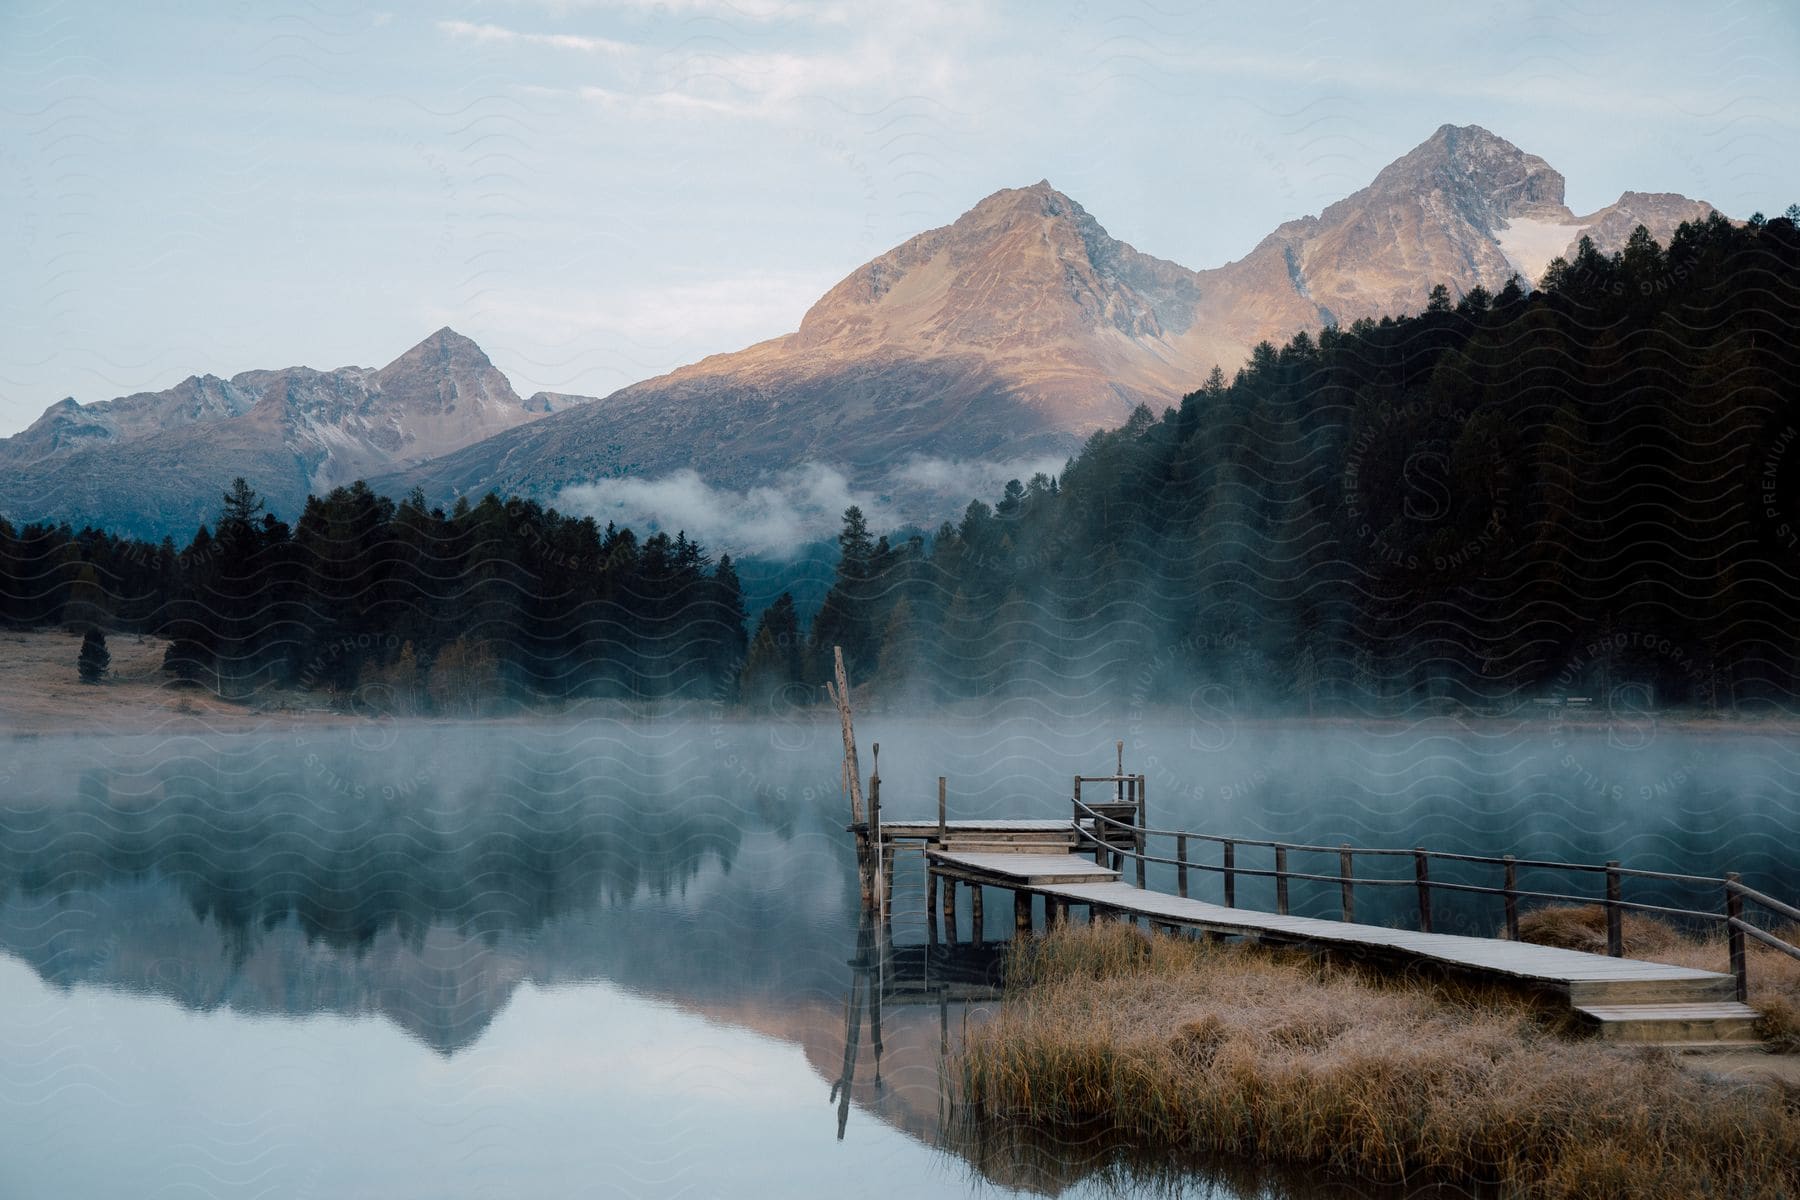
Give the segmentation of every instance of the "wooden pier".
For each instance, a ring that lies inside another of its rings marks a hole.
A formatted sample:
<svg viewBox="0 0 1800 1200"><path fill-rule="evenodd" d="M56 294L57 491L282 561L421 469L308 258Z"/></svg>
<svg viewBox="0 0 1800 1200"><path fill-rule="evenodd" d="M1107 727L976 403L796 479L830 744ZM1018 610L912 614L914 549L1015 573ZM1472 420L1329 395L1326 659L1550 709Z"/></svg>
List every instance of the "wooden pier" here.
<svg viewBox="0 0 1800 1200"><path fill-rule="evenodd" d="M1779 921L1800 922L1800 909L1744 885L1736 874L1714 878L1627 868L1620 863L1584 864L1396 848L1312 845L1149 827L1145 777L1124 772L1122 742L1113 775L1074 777L1068 818L953 820L948 817L947 780L938 779L936 821L881 819L879 770L870 777L868 817L863 817L846 680L840 663L834 698L842 714L848 786L865 906L885 925L890 918L897 856L915 852L923 858L927 938L953 944L959 940L958 889L967 889L973 942L983 941L985 894L992 889L1011 894L1015 934L1030 934L1040 907L1045 925L1069 920L1076 909L1090 920L1137 920L1163 929L1344 952L1404 969L1424 965L1518 985L1563 1000L1605 1039L1697 1050L1755 1046L1758 1014L1748 1003L1746 941L1754 940L1800 960L1800 948L1747 918L1747 905ZM1625 911L1644 911L1690 923L1723 925L1730 972L1713 972L1624 956L1622 920ZM1606 916L1608 953L1597 954L1526 942L1519 939L1520 903L1600 905ZM1433 931L1434 896L1444 892L1490 896L1498 902L1501 936L1483 937ZM1359 923L1354 917L1357 889L1372 887L1410 888L1417 896L1417 929ZM1624 899L1627 879L1710 889L1721 901L1716 911ZM1287 911L1293 882L1324 883L1338 893L1341 920L1296 916ZM1520 887L1520 870L1600 880L1602 896ZM1241 878L1272 879L1276 912L1237 907L1235 887ZM1490 886L1432 877L1432 863L1493 870L1498 880ZM1357 860L1409 861L1411 878L1357 875ZM1219 874L1223 904L1189 896L1193 872ZM1176 894L1146 887L1150 864L1174 868ZM1239 851L1266 852L1272 865L1258 868L1240 860ZM1199 862L1189 852L1205 845L1218 847L1218 862ZM1293 863L1322 857L1337 870L1297 870ZM1151 844L1170 846L1170 854L1152 853Z"/></svg>
<svg viewBox="0 0 1800 1200"><path fill-rule="evenodd" d="M1559 996L1597 1026L1602 1037L1688 1048L1733 1048L1755 1043L1756 1010L1735 998L1735 980L1727 974L1507 940L1414 931L1241 909L1139 888L1086 858L1053 853L967 854L926 851L929 869L949 886L1006 889L1017 898L1041 897L1051 915L1075 904L1085 907L1091 919L1143 919L1157 926L1271 943L1344 949L1401 965L1418 962L1510 981Z"/></svg>

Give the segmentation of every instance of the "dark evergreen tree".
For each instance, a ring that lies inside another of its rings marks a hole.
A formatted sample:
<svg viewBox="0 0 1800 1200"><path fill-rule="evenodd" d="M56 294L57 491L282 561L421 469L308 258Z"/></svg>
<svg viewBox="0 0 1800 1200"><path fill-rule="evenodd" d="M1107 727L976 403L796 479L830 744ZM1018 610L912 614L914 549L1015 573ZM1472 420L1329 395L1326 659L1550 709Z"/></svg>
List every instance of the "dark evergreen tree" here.
<svg viewBox="0 0 1800 1200"><path fill-rule="evenodd" d="M80 681L87 684L98 684L103 678L110 667L110 653L106 645L105 636L99 628L90 626L85 634L78 654L77 668Z"/></svg>

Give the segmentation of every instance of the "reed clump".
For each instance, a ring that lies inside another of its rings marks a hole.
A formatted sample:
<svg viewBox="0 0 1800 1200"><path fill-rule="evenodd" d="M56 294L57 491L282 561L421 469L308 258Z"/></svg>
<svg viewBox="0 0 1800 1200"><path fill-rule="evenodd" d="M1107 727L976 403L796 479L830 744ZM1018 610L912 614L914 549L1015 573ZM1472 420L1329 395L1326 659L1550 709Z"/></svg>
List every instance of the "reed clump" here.
<svg viewBox="0 0 1800 1200"><path fill-rule="evenodd" d="M1606 954L1608 949L1606 910L1601 904L1583 905L1552 905L1525 911L1519 915L1519 940L1596 954ZM1636 912L1624 912L1621 917L1622 949L1627 957L1646 958L1680 944L1685 938L1668 924Z"/></svg>
<svg viewBox="0 0 1800 1200"><path fill-rule="evenodd" d="M1104 1127L1126 1144L1162 1152L1322 1167L1372 1181L1464 1180L1497 1183L1503 1195L1538 1197L1792 1196L1800 1190L1800 1095L1775 1083L1723 1084L1694 1075L1662 1051L1632 1051L1560 1038L1546 1027L1533 1003L1495 990L1473 990L1453 1001L1425 981L1388 983L1293 952L1143 934L1127 924L1067 926L1014 951L1006 997L989 1022L971 1031L958 1054L962 1095L972 1120L1023 1123L1048 1133Z"/></svg>

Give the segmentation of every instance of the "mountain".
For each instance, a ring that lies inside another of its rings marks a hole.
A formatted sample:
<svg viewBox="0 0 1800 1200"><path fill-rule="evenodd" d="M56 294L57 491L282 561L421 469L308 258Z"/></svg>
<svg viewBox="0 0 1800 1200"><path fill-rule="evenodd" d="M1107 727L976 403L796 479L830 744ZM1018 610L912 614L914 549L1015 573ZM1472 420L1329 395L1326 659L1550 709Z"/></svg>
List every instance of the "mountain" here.
<svg viewBox="0 0 1800 1200"><path fill-rule="evenodd" d="M1707 217L1712 206L1676 195L1633 192L1584 217L1565 206L1563 177L1540 158L1477 126L1444 126L1358 191L1317 214L1283 223L1238 261L1199 272L1146 254L1110 236L1094 217L1046 181L992 194L951 224L919 235L853 271L812 306L794 332L632 385L599 400L541 392L523 402L475 344L446 328L382 369L289 370L191 378L172 389L84 406L63 400L19 436L0 441L0 511L16 519L98 519L132 533L186 532L213 513L223 484L242 473L284 514L296 511L307 493L362 477L392 496L421 486L435 501L492 490L529 495L579 511L597 502L583 487L627 475L641 482L674 475L688 508L718 504L691 484L758 489L804 463L839 469L852 487L884 497L904 520L933 521L959 509L973 489L967 464L993 464L1022 475L1039 464L1054 469L1094 431L1121 424L1140 403L1158 411L1198 387L1215 364L1232 373L1256 344L1335 323L1421 310L1432 286L1499 291L1515 273L1532 282L1585 233L1604 251L1619 249L1640 222L1665 244L1682 221ZM813 478L802 490L838 497L842 484Z"/></svg>
<svg viewBox="0 0 1800 1200"><path fill-rule="evenodd" d="M380 369L345 367L326 372L304 367L242 372L228 380L211 375L190 377L167 391L137 394L83 406L68 398L52 406L31 426L12 438L0 439L0 512L19 520L98 520L115 529L143 534L186 533L216 515L220 490L234 475L245 475L281 515L295 516L308 494L442 455L565 407L571 398L540 393L523 401L475 343L445 327Z"/></svg>
<svg viewBox="0 0 1800 1200"><path fill-rule="evenodd" d="M963 496L929 496L918 460L1061 459L1096 430L1120 424L1139 403L1159 410L1197 387L1215 364L1233 372L1257 343L1364 317L1419 311L1438 282L1459 295L1478 285L1497 292L1516 272L1530 283L1586 233L1606 252L1620 248L1640 221L1665 244L1680 222L1709 215L1712 206L1678 196L1630 192L1599 212L1577 217L1564 203L1564 178L1541 159L1478 127L1444 126L1357 192L1319 214L1285 222L1236 263L1198 272L1151 256L1111 237L1088 212L1045 182L992 194L950 225L918 235L853 272L816 302L793 333L685 367L375 482L389 491L421 486L436 498L495 490L555 499L570 487L618 476L654 477L693 467L711 484L744 489L805 461L844 469L853 484L896 498L920 520Z"/></svg>
<svg viewBox="0 0 1800 1200"><path fill-rule="evenodd" d="M1564 204L1565 178L1544 161L1480 127L1444 125L1417 148L1382 170L1368 187L1326 208L1321 214L1283 223L1243 259L1211 273L1196 324L1227 336L1244 350L1263 339L1281 340L1305 328L1420 310L1431 287L1441 282L1457 297L1478 286L1497 292L1515 274L1534 285L1555 256L1572 257L1580 237L1587 234L1604 253L1620 250L1640 222L1664 246L1682 222L1706 218L1713 206L1676 195L1625 192L1617 203L1579 217Z"/></svg>

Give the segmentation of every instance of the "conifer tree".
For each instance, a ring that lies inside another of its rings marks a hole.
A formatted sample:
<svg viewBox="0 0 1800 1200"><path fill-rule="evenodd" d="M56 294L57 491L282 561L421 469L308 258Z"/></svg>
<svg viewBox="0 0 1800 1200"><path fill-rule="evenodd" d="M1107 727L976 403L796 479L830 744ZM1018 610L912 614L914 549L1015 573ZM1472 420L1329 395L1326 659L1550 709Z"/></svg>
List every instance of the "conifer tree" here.
<svg viewBox="0 0 1800 1200"><path fill-rule="evenodd" d="M78 676L81 682L89 684L98 684L108 671L110 664L110 653L107 648L104 635L98 627L90 626L84 636L77 659Z"/></svg>

